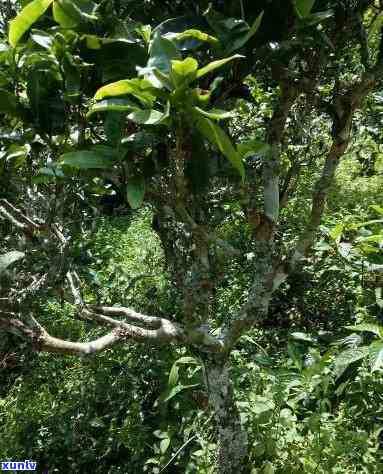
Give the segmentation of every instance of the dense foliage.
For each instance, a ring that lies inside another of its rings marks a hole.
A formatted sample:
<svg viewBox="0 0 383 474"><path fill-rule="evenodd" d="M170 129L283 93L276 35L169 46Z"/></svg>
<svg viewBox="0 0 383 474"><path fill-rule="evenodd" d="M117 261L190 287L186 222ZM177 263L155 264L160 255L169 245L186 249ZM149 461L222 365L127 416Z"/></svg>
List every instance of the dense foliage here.
<svg viewBox="0 0 383 474"><path fill-rule="evenodd" d="M203 1L32 0L0 4L0 368L0 460L35 459L43 472L156 473L379 473L383 471L383 201L382 103L383 41L383 5L379 0Z"/></svg>

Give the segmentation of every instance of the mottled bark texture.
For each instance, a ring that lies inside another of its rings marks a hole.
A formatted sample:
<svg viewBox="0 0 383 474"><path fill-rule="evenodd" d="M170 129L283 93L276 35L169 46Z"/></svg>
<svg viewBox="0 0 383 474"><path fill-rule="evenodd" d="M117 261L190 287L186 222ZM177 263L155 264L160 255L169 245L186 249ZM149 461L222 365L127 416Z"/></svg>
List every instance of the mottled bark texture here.
<svg viewBox="0 0 383 474"><path fill-rule="evenodd" d="M235 403L233 389L230 377L228 365L219 360L209 360L206 364L206 373L207 385L209 393L209 401L214 411L218 434L217 465L217 474L246 473L247 443L247 433L241 424L239 411Z"/></svg>

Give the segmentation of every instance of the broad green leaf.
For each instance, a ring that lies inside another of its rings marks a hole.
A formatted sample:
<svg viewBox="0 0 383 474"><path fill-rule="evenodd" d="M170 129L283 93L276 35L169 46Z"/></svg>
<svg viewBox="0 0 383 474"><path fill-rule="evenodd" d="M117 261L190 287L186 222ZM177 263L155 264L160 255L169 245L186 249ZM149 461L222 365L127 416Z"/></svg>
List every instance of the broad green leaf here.
<svg viewBox="0 0 383 474"><path fill-rule="evenodd" d="M87 114L88 120L92 115L96 113L107 112L127 112L137 111L141 109L132 101L128 99L105 99L93 105Z"/></svg>
<svg viewBox="0 0 383 474"><path fill-rule="evenodd" d="M223 155L227 157L232 164L238 171L244 180L245 173L241 155L236 151L229 138L222 128L212 122L210 119L203 117L199 114L198 115L194 114L196 118L196 125L201 134L205 136L210 142L220 150Z"/></svg>
<svg viewBox="0 0 383 474"><path fill-rule="evenodd" d="M334 11L332 10L326 10L328 11L319 12L312 14L300 19L300 26L303 28L311 27L318 24L327 19L332 17L334 15ZM330 41L330 47L333 47L331 43Z"/></svg>
<svg viewBox="0 0 383 474"><path fill-rule="evenodd" d="M142 130L125 137L121 141L122 145L126 146L130 149L131 148L136 151L139 151L143 149L148 147L152 147L158 144L161 140L159 136L146 130Z"/></svg>
<svg viewBox="0 0 383 474"><path fill-rule="evenodd" d="M339 223L330 231L329 235L335 242L339 243L346 225L342 224L344 223Z"/></svg>
<svg viewBox="0 0 383 474"><path fill-rule="evenodd" d="M164 438L166 439L161 440L160 445L160 450L161 454L165 454L167 451L170 445L171 440L168 438Z"/></svg>
<svg viewBox="0 0 383 474"><path fill-rule="evenodd" d="M376 212L382 216L383 216L383 207L376 205L371 205L370 207ZM382 17L383 19L383 15L382 13Z"/></svg>
<svg viewBox="0 0 383 474"><path fill-rule="evenodd" d="M9 41L12 46L16 47L19 41L24 34L45 12L51 4L53 0L33 0L32 2L25 6L17 16L10 22L9 31Z"/></svg>
<svg viewBox="0 0 383 474"><path fill-rule="evenodd" d="M185 356L178 359L177 359L175 363L180 364L192 364L199 365L199 363L197 359L193 357Z"/></svg>
<svg viewBox="0 0 383 474"><path fill-rule="evenodd" d="M234 40L230 46L225 49L225 53L229 54L238 49L239 49L245 45L254 35L257 31L258 30L263 18L264 12L261 12L259 16L258 16L249 30L245 35Z"/></svg>
<svg viewBox="0 0 383 474"><path fill-rule="evenodd" d="M383 368L383 342L381 341L374 341L369 347L369 358L371 366L372 372Z"/></svg>
<svg viewBox="0 0 383 474"><path fill-rule="evenodd" d="M97 5L91 0L54 0L53 9L53 16L56 22L60 24L61 27L66 28L73 28L82 23L90 21L95 21L98 19L96 13Z"/></svg>
<svg viewBox="0 0 383 474"><path fill-rule="evenodd" d="M193 58L189 57L183 60L171 60L171 76L175 87L181 87L188 84L196 78L198 67L198 62Z"/></svg>
<svg viewBox="0 0 383 474"><path fill-rule="evenodd" d="M175 59L181 59L180 55L172 41L164 38L160 35L156 33L153 38L150 45L149 52L149 56L148 67L154 67L166 73L170 71L171 65L171 61Z"/></svg>
<svg viewBox="0 0 383 474"><path fill-rule="evenodd" d="M95 100L101 100L105 98L118 96L123 95L131 94L142 102L145 107L152 107L155 96L147 89L152 89L152 84L148 81L144 79L136 79L130 79L118 81L104 86L99 89L94 96Z"/></svg>
<svg viewBox="0 0 383 474"><path fill-rule="evenodd" d="M346 326L347 329L352 331L361 332L369 332L373 333L378 336L378 337L383 338L383 326L380 326L376 324L363 323L358 325L350 326Z"/></svg>
<svg viewBox="0 0 383 474"><path fill-rule="evenodd" d="M211 62L204 67L198 70L197 73L197 79L198 79L211 72L217 69L234 60L235 59L240 59L245 57L237 54L230 57L215 61Z"/></svg>
<svg viewBox="0 0 383 474"><path fill-rule="evenodd" d="M145 191L145 179L141 176L136 176L128 179L127 190L127 198L129 205L134 209L138 209L142 204L144 199Z"/></svg>
<svg viewBox="0 0 383 474"><path fill-rule="evenodd" d="M346 368L352 363L363 359L368 356L369 352L369 346L360 346L362 347L348 349L340 353L335 359L335 369L338 374L343 372L345 368Z"/></svg>
<svg viewBox="0 0 383 474"><path fill-rule="evenodd" d="M27 157L30 150L30 145L26 145L20 146L21 145L12 144L6 151L6 159L13 162L15 167L21 166L25 161Z"/></svg>
<svg viewBox="0 0 383 474"><path fill-rule="evenodd" d="M73 28L77 26L78 21L69 14L68 14L59 1L54 1L52 9L53 15L54 20L63 28Z"/></svg>
<svg viewBox="0 0 383 474"><path fill-rule="evenodd" d="M16 96L5 90L0 88L0 114L5 114L17 117L23 117L25 112L23 108L20 105L18 101Z"/></svg>
<svg viewBox="0 0 383 474"><path fill-rule="evenodd" d="M177 39L177 36L189 30L196 31L201 31L205 29L207 25L203 17L199 15L194 15L190 16L180 16L166 20L158 25L152 34L159 34L175 43L178 50L188 50L197 48L203 45L205 41L197 39L197 35L183 37L185 39Z"/></svg>
<svg viewBox="0 0 383 474"><path fill-rule="evenodd" d="M297 341L299 341L313 343L315 344L317 342L315 338L310 335L306 333L300 332L294 332L290 334L291 338Z"/></svg>
<svg viewBox="0 0 383 474"><path fill-rule="evenodd" d="M0 255L0 275L9 267L14 263L23 258L26 255L22 252L18 251L11 251L4 254Z"/></svg>
<svg viewBox="0 0 383 474"><path fill-rule="evenodd" d="M183 59L173 42L163 37L156 31L151 41L149 51L149 59L146 67L141 70L139 68L139 74L144 76L156 87L161 87L162 84L153 73L153 69L155 69L166 75L170 73L172 60Z"/></svg>
<svg viewBox="0 0 383 474"><path fill-rule="evenodd" d="M227 111L218 109L214 109L214 108L207 111L198 107L193 107L194 110L206 117L215 120L222 120L230 118L231 118L235 115L231 112Z"/></svg>
<svg viewBox="0 0 383 474"><path fill-rule="evenodd" d="M55 167L51 166L53 167L43 167L39 169L36 175L32 178L32 183L37 184L53 182L58 178L64 178L64 174L60 167L56 166Z"/></svg>
<svg viewBox="0 0 383 474"><path fill-rule="evenodd" d="M383 234L375 234L377 235L372 235L365 237L360 237L356 239L356 241L357 243L370 242L372 243L383 244Z"/></svg>
<svg viewBox="0 0 383 474"><path fill-rule="evenodd" d="M188 29L181 33L175 34L175 38L180 41L192 38L197 40L203 42L211 43L214 46L218 46L219 42L217 38L201 31L196 29Z"/></svg>
<svg viewBox="0 0 383 474"><path fill-rule="evenodd" d="M174 387L167 393L165 397L162 401L164 402L168 402L169 401L181 392L185 390L197 387L200 384L194 384L190 385L185 385L187 386L182 385L178 385Z"/></svg>
<svg viewBox="0 0 383 474"><path fill-rule="evenodd" d="M53 37L47 33L41 30L35 29L33 29L30 36L35 43L36 43L45 49L50 50L53 44Z"/></svg>
<svg viewBox="0 0 383 474"><path fill-rule="evenodd" d="M377 304L379 308L383 309L383 294L382 296L383 291L382 288L375 288L375 292L376 304Z"/></svg>
<svg viewBox="0 0 383 474"><path fill-rule="evenodd" d="M274 401L268 398L256 395L256 396L252 397L251 403L250 407L252 412L257 415L274 409L275 407Z"/></svg>
<svg viewBox="0 0 383 474"><path fill-rule="evenodd" d="M121 140L123 135L126 118L124 113L120 112L108 112L104 122L104 126L105 134L108 140L108 142L117 147Z"/></svg>
<svg viewBox="0 0 383 474"><path fill-rule="evenodd" d="M69 166L74 168L81 169L104 169L109 168L113 165L113 161L110 156L100 151L82 150L77 150L79 151L64 153L60 158L60 164Z"/></svg>
<svg viewBox="0 0 383 474"><path fill-rule="evenodd" d="M254 155L266 156L270 149L270 145L264 142L257 140L251 140L238 144L237 148L243 160Z"/></svg>
<svg viewBox="0 0 383 474"><path fill-rule="evenodd" d="M172 367L169 374L168 383L169 387L173 387L178 383L179 377L179 369L177 363L178 362L175 362Z"/></svg>
<svg viewBox="0 0 383 474"><path fill-rule="evenodd" d="M299 18L304 18L308 16L310 14L315 2L315 0L293 0L293 4L296 12Z"/></svg>
<svg viewBox="0 0 383 474"><path fill-rule="evenodd" d="M157 125L165 121L169 117L170 107L169 103L168 103L164 112L162 112L152 109L139 110L135 111L128 115L128 119L138 124L145 125Z"/></svg>

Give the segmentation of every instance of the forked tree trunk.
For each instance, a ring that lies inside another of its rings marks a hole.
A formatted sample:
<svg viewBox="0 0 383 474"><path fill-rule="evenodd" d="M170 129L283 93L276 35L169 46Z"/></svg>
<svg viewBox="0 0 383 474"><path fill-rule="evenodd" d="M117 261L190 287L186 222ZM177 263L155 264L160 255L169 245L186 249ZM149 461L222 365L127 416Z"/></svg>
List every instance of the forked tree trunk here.
<svg viewBox="0 0 383 474"><path fill-rule="evenodd" d="M241 425L239 412L234 399L233 388L229 376L228 366L220 362L210 361L206 366L206 373L209 396L209 401L214 411L218 434L217 465L217 473L222 474L240 474L246 472L247 444L247 434Z"/></svg>

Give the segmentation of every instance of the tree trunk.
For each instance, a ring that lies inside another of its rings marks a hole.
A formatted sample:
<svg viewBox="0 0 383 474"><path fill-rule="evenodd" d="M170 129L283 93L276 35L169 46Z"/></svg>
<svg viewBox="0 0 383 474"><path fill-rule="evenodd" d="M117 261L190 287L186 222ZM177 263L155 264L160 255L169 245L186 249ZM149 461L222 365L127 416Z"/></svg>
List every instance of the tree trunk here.
<svg viewBox="0 0 383 474"><path fill-rule="evenodd" d="M238 474L246 472L247 442L247 434L241 426L239 412L235 403L232 384L229 377L229 373L227 365L219 361L210 361L206 365L206 373L209 401L215 413L215 419L217 424L218 434L217 465L217 472L220 474Z"/></svg>

